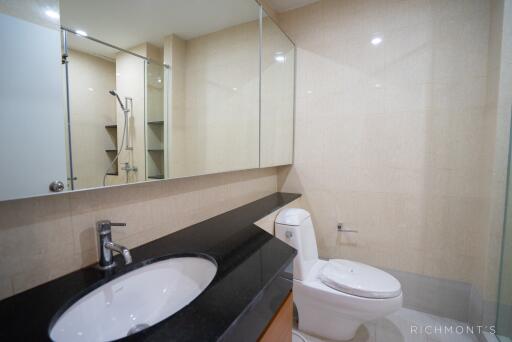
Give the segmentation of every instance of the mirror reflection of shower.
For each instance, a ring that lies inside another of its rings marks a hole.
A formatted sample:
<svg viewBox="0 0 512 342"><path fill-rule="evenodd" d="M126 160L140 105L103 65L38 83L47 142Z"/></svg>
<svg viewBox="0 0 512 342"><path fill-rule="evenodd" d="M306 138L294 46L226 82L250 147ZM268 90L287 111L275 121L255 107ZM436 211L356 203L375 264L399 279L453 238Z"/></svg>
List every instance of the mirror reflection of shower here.
<svg viewBox="0 0 512 342"><path fill-rule="evenodd" d="M67 96L68 140L67 148L68 176L68 186L77 189L82 189L138 182L150 179L162 179L165 175L165 105L168 94L164 90L166 65L162 64L163 58L163 49L145 42L127 50L92 37L78 34L73 30L62 27L63 49L62 58L66 79L64 92ZM145 56L149 54L158 60L151 60Z"/></svg>
<svg viewBox="0 0 512 342"><path fill-rule="evenodd" d="M132 111L133 107L133 101L131 97L125 97L125 103L122 102L118 94L115 90L110 90L109 93L116 98L120 106L123 113L123 128L122 133L121 144L118 150L116 155L107 169L104 175L102 184L105 186L107 177L112 171L114 164L117 163L119 157L123 149L128 150L133 150L133 147L129 147L128 136L128 114ZM136 166L130 165L130 162L125 162L122 170L126 171L126 182L128 182L130 172L135 172L138 170ZM128 103L130 103L130 110L128 107Z"/></svg>

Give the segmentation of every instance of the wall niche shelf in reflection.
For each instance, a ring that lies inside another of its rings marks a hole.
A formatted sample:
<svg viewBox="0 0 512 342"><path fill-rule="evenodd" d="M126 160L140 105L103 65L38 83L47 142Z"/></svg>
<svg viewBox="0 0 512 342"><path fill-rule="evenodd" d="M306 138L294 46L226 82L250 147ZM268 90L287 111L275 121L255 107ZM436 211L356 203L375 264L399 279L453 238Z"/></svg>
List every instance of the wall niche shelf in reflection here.
<svg viewBox="0 0 512 342"><path fill-rule="evenodd" d="M117 128L118 128L117 124L106 124L105 127L107 133L114 147L109 149L104 149L107 154L110 161L113 162L114 159L118 151L117 142L117 132L118 132ZM113 169L106 173L109 176L117 176L119 175L118 170L118 163L113 163L111 167Z"/></svg>

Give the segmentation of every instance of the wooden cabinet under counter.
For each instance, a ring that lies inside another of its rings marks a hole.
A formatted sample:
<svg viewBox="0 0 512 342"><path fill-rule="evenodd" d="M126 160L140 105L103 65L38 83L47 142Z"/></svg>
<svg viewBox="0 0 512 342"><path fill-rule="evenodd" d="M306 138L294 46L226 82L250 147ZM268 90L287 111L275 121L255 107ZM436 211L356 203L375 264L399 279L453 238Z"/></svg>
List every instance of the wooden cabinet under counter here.
<svg viewBox="0 0 512 342"><path fill-rule="evenodd" d="M291 341L292 337L293 315L293 296L291 291L265 330L259 338L259 342L278 342Z"/></svg>

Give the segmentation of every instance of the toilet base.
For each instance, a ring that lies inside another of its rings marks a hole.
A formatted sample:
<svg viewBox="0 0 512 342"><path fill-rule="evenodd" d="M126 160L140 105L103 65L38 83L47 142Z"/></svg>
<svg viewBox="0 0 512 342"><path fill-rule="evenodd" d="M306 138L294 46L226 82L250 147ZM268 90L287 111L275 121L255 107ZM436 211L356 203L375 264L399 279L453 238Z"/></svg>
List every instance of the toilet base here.
<svg viewBox="0 0 512 342"><path fill-rule="evenodd" d="M337 341L346 341L352 339L361 325L387 315L400 309L402 305L402 294L389 298L370 298L352 295L344 292L335 290L327 286L320 280L318 275L326 261L318 260L311 270L306 280L293 279L293 292L294 302L297 308L299 330L321 337Z"/></svg>
<svg viewBox="0 0 512 342"><path fill-rule="evenodd" d="M357 320L348 319L337 315L328 317L325 313L325 310L316 310L310 307L306 310L300 312L299 316L298 327L300 331L310 334L337 341L347 341L353 339L358 329L364 322Z"/></svg>

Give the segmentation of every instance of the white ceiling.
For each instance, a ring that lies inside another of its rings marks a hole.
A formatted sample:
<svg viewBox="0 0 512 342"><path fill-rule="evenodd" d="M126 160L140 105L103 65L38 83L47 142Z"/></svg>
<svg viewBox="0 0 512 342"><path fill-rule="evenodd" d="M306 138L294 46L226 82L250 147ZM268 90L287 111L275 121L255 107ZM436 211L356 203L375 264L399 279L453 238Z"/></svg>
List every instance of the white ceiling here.
<svg viewBox="0 0 512 342"><path fill-rule="evenodd" d="M318 1L320 0L267 0L274 10L279 13L283 12L304 6Z"/></svg>
<svg viewBox="0 0 512 342"><path fill-rule="evenodd" d="M86 31L88 35L126 49L133 47L144 42L149 42L158 46L162 46L164 37L173 33L184 39L189 39L225 28L258 19L259 11L257 4L252 0L148 0L144 1L138 0L60 0L61 24L67 27ZM111 57L112 50L103 48L83 39L74 39L71 43L71 47L80 50Z"/></svg>

